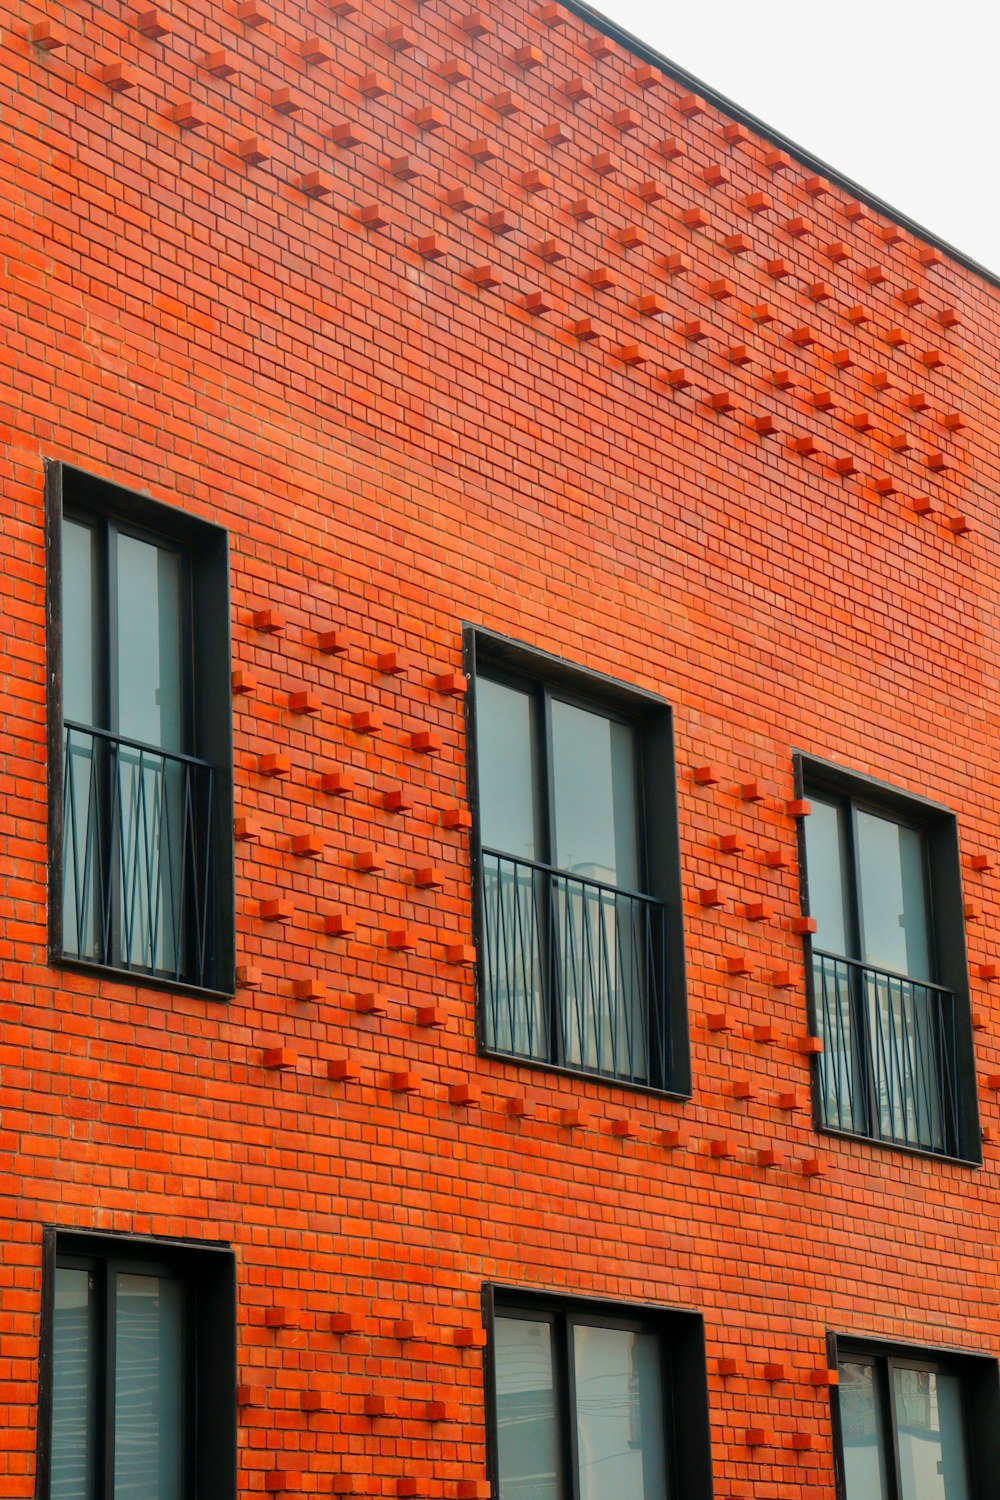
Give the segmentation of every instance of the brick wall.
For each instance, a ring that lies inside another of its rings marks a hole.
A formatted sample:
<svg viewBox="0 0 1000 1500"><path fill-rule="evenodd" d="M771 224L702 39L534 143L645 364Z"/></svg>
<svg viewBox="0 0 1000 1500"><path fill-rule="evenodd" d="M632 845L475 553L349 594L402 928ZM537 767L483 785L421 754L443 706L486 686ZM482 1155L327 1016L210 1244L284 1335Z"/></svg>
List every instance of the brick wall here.
<svg viewBox="0 0 1000 1500"><path fill-rule="evenodd" d="M509 4L172 4L153 14L79 1L15 5L0 46L0 78L16 103L1 119L0 460L5 631L0 934L0 1402L5 1420L0 1487L11 1500L33 1494L42 1224L232 1240L239 1257L242 1491L256 1496L284 1472L288 1493L471 1495L486 1481L481 1349L459 1339L480 1326L483 1281L694 1308L706 1317L716 1488L721 1500L833 1500L825 1334L830 1329L996 1354L1000 1343L995 1267L997 1093L981 1090L986 1162L981 1172L812 1132L806 1011L791 754L802 749L948 804L959 816L964 855L994 852L997 824L998 294L991 286L619 48L559 5ZM228 1006L65 972L47 965L43 459L62 459L228 526L232 542L239 992ZM463 700L437 682L460 667L463 621L477 623L667 697L676 715L694 1097L688 1104L476 1057L472 970L448 958L473 941L467 834L444 817L466 803ZM978 1064L984 1079L998 1070L997 1003L978 966L996 962L996 876L965 869ZM425 1419L429 1399L455 1407L447 1423ZM260 773L270 753L288 756L287 776ZM440 889L414 885L424 865L444 872ZM415 1318L427 1337L399 1339L397 1320ZM328 771L354 779L341 795L323 789ZM355 920L343 938L324 931L338 912ZM274 1306L291 1308L287 1329L264 1326ZM345 1058L357 1075L331 1080L327 1065ZM307 831L321 841L306 858L292 846ZM767 1382L765 1364L787 1364L788 1382Z"/></svg>

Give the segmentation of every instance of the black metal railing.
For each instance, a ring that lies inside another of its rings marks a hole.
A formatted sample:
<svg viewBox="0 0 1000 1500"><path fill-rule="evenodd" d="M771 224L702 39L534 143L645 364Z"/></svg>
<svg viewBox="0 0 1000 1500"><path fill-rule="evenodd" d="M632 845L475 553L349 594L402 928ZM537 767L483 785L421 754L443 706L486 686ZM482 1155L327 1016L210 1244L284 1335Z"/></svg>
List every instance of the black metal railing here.
<svg viewBox="0 0 1000 1500"><path fill-rule="evenodd" d="M661 901L486 848L482 852L483 977L485 1042L492 1050L655 1087L669 1087L671 1061L666 989L666 912Z"/></svg>
<svg viewBox="0 0 1000 1500"><path fill-rule="evenodd" d="M840 956L813 951L813 977L817 1018L825 1048L818 1061L821 1118L825 1126L900 1145L948 1154L956 1153L959 1125L956 1080L956 1011L954 995L940 986L875 968Z"/></svg>
<svg viewBox="0 0 1000 1500"><path fill-rule="evenodd" d="M214 885L215 771L206 762L132 741L88 725L65 723L62 872L62 950L65 957L209 987L215 984Z"/></svg>

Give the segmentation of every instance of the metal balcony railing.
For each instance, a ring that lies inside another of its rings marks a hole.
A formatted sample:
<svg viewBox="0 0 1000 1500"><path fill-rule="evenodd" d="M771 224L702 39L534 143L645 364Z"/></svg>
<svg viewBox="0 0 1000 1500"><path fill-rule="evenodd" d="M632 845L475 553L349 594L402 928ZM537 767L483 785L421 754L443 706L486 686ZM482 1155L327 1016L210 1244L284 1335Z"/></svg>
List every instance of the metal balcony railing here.
<svg viewBox="0 0 1000 1500"><path fill-rule="evenodd" d="M492 1050L654 1087L669 1087L671 1061L666 989L666 912L660 901L486 848L482 852L483 979L485 1044Z"/></svg>
<svg viewBox="0 0 1000 1500"><path fill-rule="evenodd" d="M90 726L66 722L64 744L62 951L65 957L211 988L215 983L213 886L214 872L215 770L203 761L132 741Z"/></svg>
<svg viewBox="0 0 1000 1500"><path fill-rule="evenodd" d="M950 1154L956 1153L959 1127L955 1066L956 1026L954 995L940 986L879 969L839 956L813 951L813 973L816 1009L824 1050L818 1061L821 1118L825 1126L908 1147Z"/></svg>

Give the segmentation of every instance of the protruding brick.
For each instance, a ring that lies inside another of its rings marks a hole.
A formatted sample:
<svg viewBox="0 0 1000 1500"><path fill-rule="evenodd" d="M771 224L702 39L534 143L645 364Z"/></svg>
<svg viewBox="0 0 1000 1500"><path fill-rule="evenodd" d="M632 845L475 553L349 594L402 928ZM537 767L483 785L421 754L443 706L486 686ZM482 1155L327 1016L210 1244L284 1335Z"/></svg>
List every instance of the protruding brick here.
<svg viewBox="0 0 1000 1500"><path fill-rule="evenodd" d="M589 1122L589 1113L583 1106L569 1106L561 1109L559 1117L559 1122L562 1127L569 1130L585 1128Z"/></svg>
<svg viewBox="0 0 1000 1500"><path fill-rule="evenodd" d="M239 0L235 12L236 18L242 23L252 29L258 29L270 23L272 19L272 12L269 6L263 4L261 0Z"/></svg>
<svg viewBox="0 0 1000 1500"><path fill-rule="evenodd" d="M259 774L266 777L283 778L291 774L291 759L282 752L267 752L258 756L257 769Z"/></svg>
<svg viewBox="0 0 1000 1500"><path fill-rule="evenodd" d="M414 884L417 888L426 889L441 889L446 882L444 871L434 865L421 865L414 870Z"/></svg>
<svg viewBox="0 0 1000 1500"><path fill-rule="evenodd" d="M144 36L151 40L159 40L170 34L173 29L171 20L163 11L155 9L149 9L139 13L136 22L136 29Z"/></svg>
<svg viewBox="0 0 1000 1500"><path fill-rule="evenodd" d="M234 142L233 150L235 155L247 165L259 165L270 159L270 148L257 136L249 136Z"/></svg>
<svg viewBox="0 0 1000 1500"><path fill-rule="evenodd" d="M323 919L323 930L325 935L336 938L352 936L357 931L357 919L352 913L344 912L333 912L326 915Z"/></svg>
<svg viewBox="0 0 1000 1500"><path fill-rule="evenodd" d="M286 1048L268 1048L263 1051L261 1060L263 1069L271 1071L280 1071L293 1070L297 1064L297 1055L294 1050ZM269 1324L266 1326L286 1326L283 1324Z"/></svg>
<svg viewBox="0 0 1000 1500"><path fill-rule="evenodd" d="M730 1014L724 1010L713 1010L706 1013L706 1027L711 1032L723 1033L732 1030L733 1023Z"/></svg>
<svg viewBox="0 0 1000 1500"><path fill-rule="evenodd" d="M810 815L812 811L812 805L808 800L802 799L794 799L786 802L785 807L785 811L788 816L797 819Z"/></svg>
<svg viewBox="0 0 1000 1500"><path fill-rule="evenodd" d="M330 771L321 773L320 780L320 787L323 792L333 796L348 796L354 792L356 783L352 773L343 771Z"/></svg>
<svg viewBox="0 0 1000 1500"><path fill-rule="evenodd" d="M364 846L355 850L351 859L351 867L358 872L369 874L379 872L385 868L386 862L385 852L374 846Z"/></svg>
<svg viewBox="0 0 1000 1500"><path fill-rule="evenodd" d="M382 1015L388 1010L388 1002L386 996L380 991L373 989L361 989L352 996L352 1007L358 1015Z"/></svg>
<svg viewBox="0 0 1000 1500"><path fill-rule="evenodd" d="M812 1056L821 1055L824 1051L824 1042L822 1038L817 1036L807 1036L797 1038L794 1043L796 1051L803 1055Z"/></svg>
<svg viewBox="0 0 1000 1500"><path fill-rule="evenodd" d="M409 737L409 746L411 750L419 754L434 755L440 753L443 747L443 741L441 735L435 731L423 729L411 733Z"/></svg>
<svg viewBox="0 0 1000 1500"><path fill-rule="evenodd" d="M722 907L725 903L725 899L717 886L699 888L698 895L699 904L704 907Z"/></svg>
<svg viewBox="0 0 1000 1500"><path fill-rule="evenodd" d="M350 727L356 733L361 735L380 736L384 731L384 721L382 715L376 710L366 709L352 712L350 716Z"/></svg>
<svg viewBox="0 0 1000 1500"><path fill-rule="evenodd" d="M416 933L413 929L403 926L395 926L389 928L386 933L386 945L389 950L406 952L415 951L418 946L418 938Z"/></svg>
<svg viewBox="0 0 1000 1500"><path fill-rule="evenodd" d="M752 971L752 966L746 954L726 955L723 961L723 968L726 974L733 976L740 976L749 975Z"/></svg>
<svg viewBox="0 0 1000 1500"><path fill-rule="evenodd" d="M303 832L292 836L291 843L291 849L292 853L302 858L317 858L322 855L324 848L324 841L321 835L314 832Z"/></svg>
<svg viewBox="0 0 1000 1500"><path fill-rule="evenodd" d="M471 1348L480 1349L486 1347L486 1335L484 1330L480 1328L461 1327L454 1329L452 1340L455 1347L467 1349Z"/></svg>
<svg viewBox="0 0 1000 1500"><path fill-rule="evenodd" d="M292 920L294 913L294 907L292 902L285 898L266 898L261 900L260 907L260 915L262 920L282 923Z"/></svg>
<svg viewBox="0 0 1000 1500"><path fill-rule="evenodd" d="M448 1086L447 1095L449 1104L456 1107L474 1107L479 1105L481 1101L480 1091L475 1085L467 1083L457 1083Z"/></svg>
<svg viewBox="0 0 1000 1500"><path fill-rule="evenodd" d="M468 809L459 807L444 809L441 814L442 827L464 831L472 828L472 814Z"/></svg>
<svg viewBox="0 0 1000 1500"><path fill-rule="evenodd" d="M316 642L317 648L321 653L329 655L341 655L346 653L349 644L346 634L339 630L329 630L318 633Z"/></svg>
<svg viewBox="0 0 1000 1500"><path fill-rule="evenodd" d="M444 948L444 956L447 963L453 965L467 967L474 965L476 960L476 950L473 944L451 941L446 941Z"/></svg>
<svg viewBox="0 0 1000 1500"><path fill-rule="evenodd" d="M103 66L98 73L99 81L113 93L121 93L130 91L138 86L138 77L134 70L123 62L117 61Z"/></svg>
<svg viewBox="0 0 1000 1500"><path fill-rule="evenodd" d="M398 1071L389 1073L389 1090L394 1093L415 1093L420 1091L421 1081L419 1075L411 1071Z"/></svg>
<svg viewBox="0 0 1000 1500"><path fill-rule="evenodd" d="M356 1059L345 1057L328 1059L326 1065L326 1076L329 1081L341 1083L354 1082L359 1081L361 1074L360 1066Z"/></svg>
<svg viewBox="0 0 1000 1500"><path fill-rule="evenodd" d="M703 786L713 786L718 784L721 779L721 775L715 766L706 763L692 766L692 778L696 785Z"/></svg>
<svg viewBox="0 0 1000 1500"><path fill-rule="evenodd" d="M428 1030L443 1029L447 1024L447 1012L440 1006L432 1004L425 1004L416 1006L414 1013L414 1024L420 1028Z"/></svg>
<svg viewBox="0 0 1000 1500"><path fill-rule="evenodd" d="M302 174L299 180L300 189L307 197L318 200L330 196L333 190L333 182L329 175L317 169Z"/></svg>

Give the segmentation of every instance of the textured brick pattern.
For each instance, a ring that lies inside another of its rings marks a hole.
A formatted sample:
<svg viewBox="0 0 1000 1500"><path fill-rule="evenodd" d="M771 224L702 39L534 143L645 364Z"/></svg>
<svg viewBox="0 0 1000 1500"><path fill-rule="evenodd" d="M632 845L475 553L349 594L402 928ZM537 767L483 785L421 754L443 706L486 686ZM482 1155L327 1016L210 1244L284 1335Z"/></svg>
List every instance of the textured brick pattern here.
<svg viewBox="0 0 1000 1500"><path fill-rule="evenodd" d="M946 802L959 813L965 856L983 1119L993 1141L1000 1123L995 872L1000 485L997 292L551 4L195 2L144 10L16 4L0 45L0 83L17 101L0 119L0 465L5 633L0 934L0 1318L1 1492L11 1500L32 1496L42 1224L232 1239L240 1266L241 1494L486 1495L480 1291L484 1279L697 1308L706 1314L717 1492L722 1500L833 1500L829 1393L817 1382L828 1328L996 1353L996 1144L979 1173L812 1133L791 751L802 748ZM240 991L229 1007L59 972L46 964L42 458L63 458L232 529ZM473 620L666 696L676 707L695 1099L688 1105L476 1058L460 622Z"/></svg>

